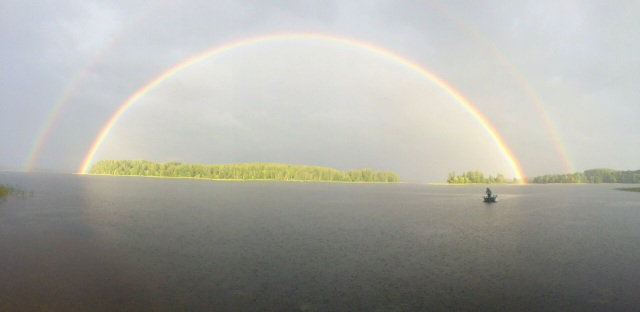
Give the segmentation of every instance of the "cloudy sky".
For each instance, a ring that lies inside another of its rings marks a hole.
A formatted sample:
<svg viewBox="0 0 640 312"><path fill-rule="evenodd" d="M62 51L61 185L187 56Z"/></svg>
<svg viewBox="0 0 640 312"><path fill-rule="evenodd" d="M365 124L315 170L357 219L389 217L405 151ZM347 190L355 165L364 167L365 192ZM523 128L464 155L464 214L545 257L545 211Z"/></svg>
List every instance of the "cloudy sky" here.
<svg viewBox="0 0 640 312"><path fill-rule="evenodd" d="M438 77L466 99L502 140L526 176L580 171L603 167L624 170L640 170L640 1L293 1L285 0L263 1L119 1L68 0L42 1L7 0L1 3L0 167L77 171L101 130L122 104L146 85L181 62L213 49L251 38L272 38L247 42L205 58L169 76L136 100L118 119L92 159L140 159L205 163L272 162L328 166L343 170L363 167L396 172L405 181L443 181L449 171L481 170L486 174L516 175L513 165L479 118L440 84L407 64L413 64ZM275 37L295 33L296 37Z"/></svg>

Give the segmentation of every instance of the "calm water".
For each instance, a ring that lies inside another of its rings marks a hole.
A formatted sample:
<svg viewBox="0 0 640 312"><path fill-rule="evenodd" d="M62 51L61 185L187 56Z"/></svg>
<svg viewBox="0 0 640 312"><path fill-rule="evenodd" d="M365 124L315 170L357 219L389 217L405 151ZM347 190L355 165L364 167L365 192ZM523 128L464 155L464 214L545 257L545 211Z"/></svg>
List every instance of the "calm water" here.
<svg viewBox="0 0 640 312"><path fill-rule="evenodd" d="M613 190L624 185L561 185L493 186L500 202L486 205L481 199L485 186L433 186L414 184L389 185L276 182L236 182L0 172L0 182L35 191L33 197L0 202L0 311L25 310L92 310L335 311L497 310L584 311L637 311L640 307L640 194Z"/></svg>

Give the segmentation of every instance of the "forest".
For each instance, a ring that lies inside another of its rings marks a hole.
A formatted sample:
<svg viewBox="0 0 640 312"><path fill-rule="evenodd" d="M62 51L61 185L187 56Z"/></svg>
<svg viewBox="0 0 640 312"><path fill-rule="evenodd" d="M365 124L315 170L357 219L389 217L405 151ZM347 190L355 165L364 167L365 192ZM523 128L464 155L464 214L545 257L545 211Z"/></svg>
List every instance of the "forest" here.
<svg viewBox="0 0 640 312"><path fill-rule="evenodd" d="M0 199L4 199L5 198L10 194L11 190L11 188L7 186L0 184Z"/></svg>
<svg viewBox="0 0 640 312"><path fill-rule="evenodd" d="M518 179L507 180L502 174L498 173L495 177L491 175L485 177L483 173L477 170L465 172L457 176L455 172L449 172L447 179L447 183L452 184L468 184L472 183L493 184L518 183Z"/></svg>
<svg viewBox="0 0 640 312"><path fill-rule="evenodd" d="M632 171L624 171L599 168L601 169L593 169L587 170L582 173L578 172L570 174L547 174L533 178L529 183L640 183L640 170Z"/></svg>
<svg viewBox="0 0 640 312"><path fill-rule="evenodd" d="M88 173L93 174L140 176L173 177L182 177L206 179L239 180L269 180L292 181L324 181L347 182L399 182L398 176L394 173L389 171L376 171L368 168L355 170L343 171L326 167L269 163L208 164L193 164L174 162L161 163L143 160L105 160L94 163Z"/></svg>
<svg viewBox="0 0 640 312"><path fill-rule="evenodd" d="M0 202L10 197L20 197L33 196L33 191L27 191L13 186L2 184L0 184Z"/></svg>

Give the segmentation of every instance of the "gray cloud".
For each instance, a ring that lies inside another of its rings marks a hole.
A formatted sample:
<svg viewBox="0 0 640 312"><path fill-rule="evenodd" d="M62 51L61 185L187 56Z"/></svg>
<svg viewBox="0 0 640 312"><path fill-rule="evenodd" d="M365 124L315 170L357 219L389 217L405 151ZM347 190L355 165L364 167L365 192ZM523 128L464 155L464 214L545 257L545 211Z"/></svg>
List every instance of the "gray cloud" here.
<svg viewBox="0 0 640 312"><path fill-rule="evenodd" d="M59 99L69 95L40 153L35 167L75 170L103 124L130 95L157 76L186 58L231 41L275 32L320 32L363 40L393 51L433 71L466 96L495 126L522 165L527 176L566 171L545 117L549 116L577 171L598 167L637 169L640 157L639 94L637 90L640 47L636 2L565 1L561 2L519 1L450 2L426 1L187 1L181 2L79 1L3 2L0 86L0 166L22 167L43 125ZM361 49L322 42L301 40L254 45L216 56L175 75L141 98L120 120L99 151L96 158L143 158L164 161L222 162L269 161L331 166L342 169L365 167L394 170L407 180L442 181L448 171L479 170L513 176L513 172L478 121L449 95L432 82L397 63Z"/></svg>

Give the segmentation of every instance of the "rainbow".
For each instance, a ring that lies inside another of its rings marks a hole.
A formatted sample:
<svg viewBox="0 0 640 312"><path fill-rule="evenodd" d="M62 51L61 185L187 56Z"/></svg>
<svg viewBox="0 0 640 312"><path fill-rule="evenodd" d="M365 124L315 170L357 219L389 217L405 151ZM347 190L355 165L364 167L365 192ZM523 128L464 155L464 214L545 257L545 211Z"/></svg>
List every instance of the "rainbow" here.
<svg viewBox="0 0 640 312"><path fill-rule="evenodd" d="M459 103L468 112L477 120L493 140L512 169L516 179L525 184L521 167L513 154L495 128L481 112L477 109L458 91L439 77L416 63L392 52L363 41L333 35L310 33L286 33L284 34L274 34L248 38L221 45L182 61L144 85L129 97L126 101L121 104L117 110L105 124L93 142L85 157L81 166L78 171L79 174L86 174L96 153L112 128L122 115L126 111L135 104L137 100L152 90L162 82L177 73L205 59L240 47L276 41L297 40L311 40L338 43L363 49L395 61L429 79L445 91Z"/></svg>
<svg viewBox="0 0 640 312"><path fill-rule="evenodd" d="M71 82L64 90L62 94L55 103L45 120L42 127L38 130L36 139L31 147L23 167L23 171L32 171L35 163L45 142L52 130L53 126L58 119L61 112L81 84L97 65L127 33L127 32L143 22L148 18L153 16L153 13L163 8L173 0L164 0L149 5L135 18L121 27L112 35L92 58L87 62L85 66L72 77Z"/></svg>
<svg viewBox="0 0 640 312"><path fill-rule="evenodd" d="M484 35L474 27L469 24L450 10L439 1L430 2L435 8L452 22L459 28L468 34L472 39L496 58L519 85L524 94L533 105L542 119L550 136L555 142L555 147L561 159L564 169L566 173L574 173L575 170L568 152L564 143L549 115L543 106L539 97L535 92L533 87L527 81L524 76L510 60Z"/></svg>

